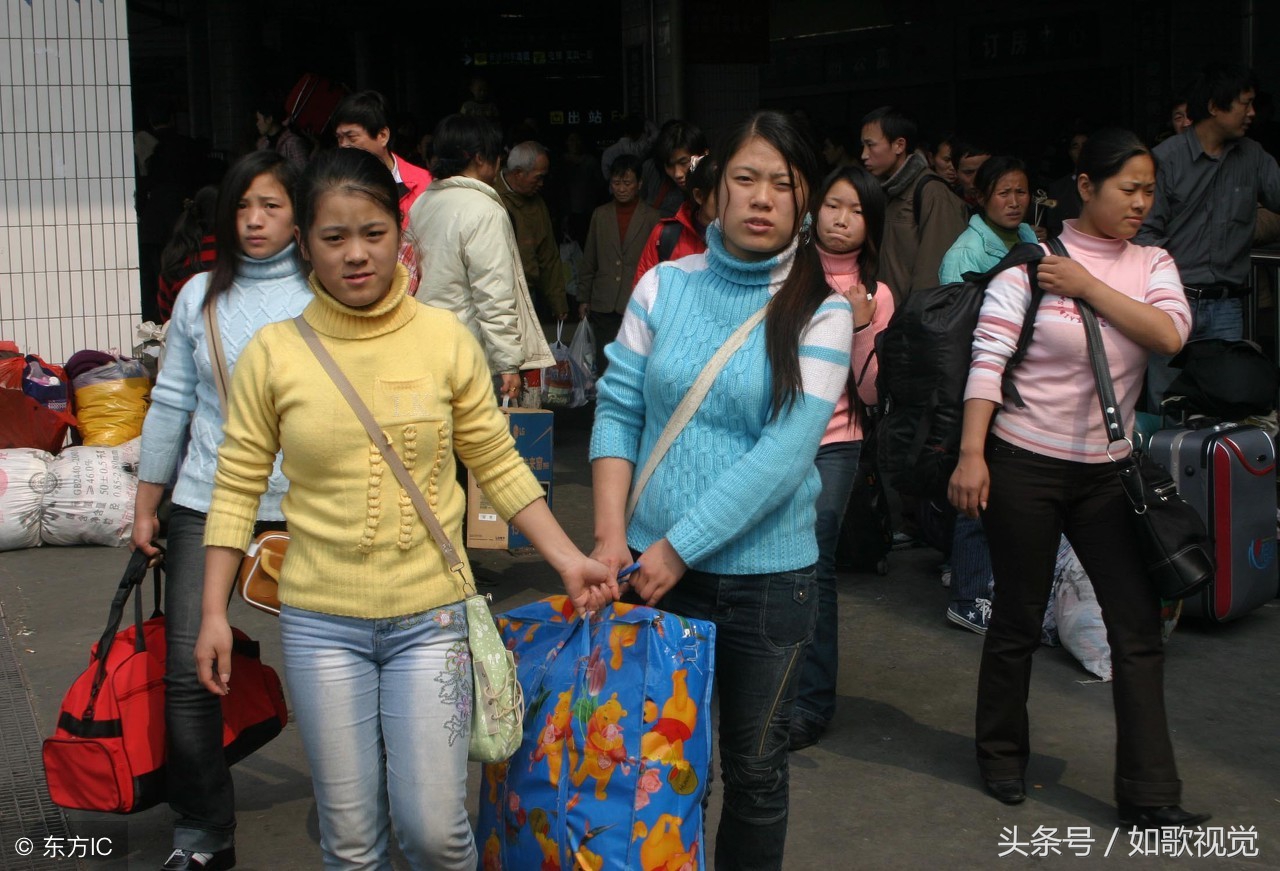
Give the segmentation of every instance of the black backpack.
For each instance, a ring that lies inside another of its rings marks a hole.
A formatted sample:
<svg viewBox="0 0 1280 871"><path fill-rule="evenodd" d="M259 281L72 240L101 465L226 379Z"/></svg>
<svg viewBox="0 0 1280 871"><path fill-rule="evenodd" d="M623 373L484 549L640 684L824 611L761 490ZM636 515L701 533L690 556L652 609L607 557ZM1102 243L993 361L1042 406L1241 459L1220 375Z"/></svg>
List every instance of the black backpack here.
<svg viewBox="0 0 1280 871"><path fill-rule="evenodd" d="M681 224L674 220L663 225L659 236L657 248L659 262L666 262L670 260L681 235Z"/></svg>
<svg viewBox="0 0 1280 871"><path fill-rule="evenodd" d="M1035 265L1045 253L1037 243L1018 243L990 272L965 274L963 281L912 292L897 310L887 327L877 338L876 347L880 362L878 387L882 417L877 430L879 470L896 490L926 497L944 491L958 457L963 411L963 395L970 370L973 338L987 285L1000 271L1026 264L1031 281L1032 296L1014 354L1006 367L1003 389L1006 401L1024 406L1008 376L1025 355L1043 293L1035 279Z"/></svg>

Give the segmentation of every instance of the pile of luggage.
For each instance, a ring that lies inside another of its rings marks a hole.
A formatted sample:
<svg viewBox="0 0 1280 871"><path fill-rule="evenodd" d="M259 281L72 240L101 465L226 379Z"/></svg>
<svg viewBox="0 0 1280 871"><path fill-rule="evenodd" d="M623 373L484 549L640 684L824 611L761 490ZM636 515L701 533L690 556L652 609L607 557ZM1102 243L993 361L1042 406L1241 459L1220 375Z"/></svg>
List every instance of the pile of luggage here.
<svg viewBox="0 0 1280 871"><path fill-rule="evenodd" d="M128 542L132 526L140 436L150 396L151 375L139 360L90 350L74 355L63 368L32 354L23 355L13 342L0 342L0 551L42 545L94 544L120 546Z"/></svg>

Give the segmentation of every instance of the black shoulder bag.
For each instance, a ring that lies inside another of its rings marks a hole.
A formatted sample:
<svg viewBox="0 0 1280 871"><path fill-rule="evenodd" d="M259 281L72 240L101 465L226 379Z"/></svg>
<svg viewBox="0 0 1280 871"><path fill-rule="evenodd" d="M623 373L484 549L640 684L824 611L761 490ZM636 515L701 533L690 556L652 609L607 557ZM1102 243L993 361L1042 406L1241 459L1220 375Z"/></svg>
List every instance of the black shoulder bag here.
<svg viewBox="0 0 1280 871"><path fill-rule="evenodd" d="M1215 568L1210 552L1209 537L1203 520L1192 506L1180 497L1171 476L1147 457L1134 455L1132 441L1125 435L1098 321L1092 307L1077 298L1075 303L1084 323L1090 359L1109 442L1107 456L1116 466L1123 490L1134 511L1135 529L1146 568L1163 599L1176 600L1195 595L1212 580ZM1065 257L1071 256L1058 238L1048 242L1052 254ZM1130 448L1122 457L1114 456L1111 449L1121 443Z"/></svg>

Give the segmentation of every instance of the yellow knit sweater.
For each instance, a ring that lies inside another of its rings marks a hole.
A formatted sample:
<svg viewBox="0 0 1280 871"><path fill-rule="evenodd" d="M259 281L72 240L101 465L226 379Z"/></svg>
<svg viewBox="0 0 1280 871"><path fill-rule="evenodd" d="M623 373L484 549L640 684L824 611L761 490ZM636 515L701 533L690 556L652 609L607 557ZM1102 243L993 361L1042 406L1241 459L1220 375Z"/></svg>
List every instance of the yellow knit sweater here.
<svg viewBox="0 0 1280 871"><path fill-rule="evenodd" d="M289 320L264 327L245 348L234 369L228 417L205 534L205 545L246 549L277 450L283 450L282 470L291 485L282 506L292 536L280 582L281 601L293 607L337 615L377 619L420 612L463 598L460 586L409 500L350 407ZM401 266L389 296L367 309L346 308L311 279L316 296L303 313L381 425L461 555L465 495L455 480L455 450L505 520L544 494L515 448L505 419L496 406L489 369L480 345L451 312L429 307L406 295L407 275Z"/></svg>

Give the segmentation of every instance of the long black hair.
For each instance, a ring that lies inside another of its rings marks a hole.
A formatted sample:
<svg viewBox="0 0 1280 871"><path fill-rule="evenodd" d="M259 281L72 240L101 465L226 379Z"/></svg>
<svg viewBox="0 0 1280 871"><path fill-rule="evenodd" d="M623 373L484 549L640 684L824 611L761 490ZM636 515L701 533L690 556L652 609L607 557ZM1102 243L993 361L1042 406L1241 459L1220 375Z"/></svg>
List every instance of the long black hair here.
<svg viewBox="0 0 1280 871"><path fill-rule="evenodd" d="M476 157L495 163L502 155L501 131L493 121L476 116L455 114L444 117L437 125L433 135L433 157L431 169L435 178L442 179L460 175Z"/></svg>
<svg viewBox="0 0 1280 871"><path fill-rule="evenodd" d="M858 195L865 227L865 237L856 257L860 281L869 293L875 293L879 274L880 251L886 218L887 198L879 181L861 165L838 166L827 176L813 201L812 217L815 233L822 203L834 185L841 180L849 183ZM847 377L846 389L851 401L848 406L849 420L854 419L859 403L857 391L860 374L851 367Z"/></svg>
<svg viewBox="0 0 1280 871"><path fill-rule="evenodd" d="M1134 132L1125 129L1112 127L1093 132L1082 147L1076 168L1078 176L1087 176L1095 191L1100 189L1106 180L1118 174L1127 162L1134 157L1145 154L1153 157L1149 148Z"/></svg>
<svg viewBox="0 0 1280 871"><path fill-rule="evenodd" d="M273 150L259 150L250 153L236 161L227 172L219 188L215 212L214 233L217 243L216 261L210 275L204 306L214 305L217 297L227 292L233 284L242 253L240 246L237 222L240 201L257 177L264 174L271 174L284 189L292 203L298 174L283 156Z"/></svg>
<svg viewBox="0 0 1280 871"><path fill-rule="evenodd" d="M189 259L198 260L204 237L214 233L218 188L213 185L206 185L198 190L184 205L183 211L175 225L171 236L160 255L160 276L169 280L179 274Z"/></svg>
<svg viewBox="0 0 1280 871"><path fill-rule="evenodd" d="M319 199L325 194L335 191L357 194L369 198L393 219L393 225L398 231L401 223L398 189L392 173L375 155L357 148L340 148L322 152L310 161L297 186L295 216L302 238L306 240L315 220Z"/></svg>
<svg viewBox="0 0 1280 871"><path fill-rule="evenodd" d="M822 203L834 185L840 181L845 181L853 187L858 196L866 229L865 238L856 258L861 280L869 292L874 292L879 273L880 249L883 239L886 216L887 200L882 186L864 167L857 165L839 166L826 177L813 200L812 219L816 227Z"/></svg>
<svg viewBox="0 0 1280 871"><path fill-rule="evenodd" d="M810 237L798 245L791 269L782 285L770 302L765 321L767 355L772 369L771 399L773 415L777 416L785 406L792 404L803 389L799 357L800 337L821 304L830 294L816 249ZM724 172L733 156L752 139L760 139L778 151L787 165L794 206L792 237L798 235L810 209L810 201L803 198L802 191L810 191L820 175L819 160L808 138L789 115L767 109L752 115L730 133L717 151L717 201L720 215L725 213L730 196L724 181Z"/></svg>
<svg viewBox="0 0 1280 871"><path fill-rule="evenodd" d="M1029 183L1029 174L1025 162L1016 157L1005 155L996 155L989 158L979 167L974 176L974 187L979 197L979 201L985 204L991 197L1001 178L1010 173L1017 172L1022 173Z"/></svg>

